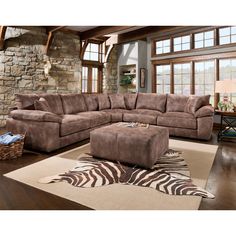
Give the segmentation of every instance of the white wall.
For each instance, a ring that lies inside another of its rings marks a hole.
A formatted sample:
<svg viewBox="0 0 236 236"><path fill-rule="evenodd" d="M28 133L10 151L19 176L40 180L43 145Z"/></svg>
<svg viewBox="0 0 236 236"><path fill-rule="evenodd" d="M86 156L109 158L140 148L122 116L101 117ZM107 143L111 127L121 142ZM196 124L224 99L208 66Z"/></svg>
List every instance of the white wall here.
<svg viewBox="0 0 236 236"><path fill-rule="evenodd" d="M144 92L148 91L147 90L146 88L140 88L139 86L139 82L140 68L144 68L147 69L147 45L145 41L135 41L137 42L133 42L120 45L118 52L118 72L120 76L120 66L127 65L131 65L135 64L136 66L136 73L137 87L137 91ZM146 78L146 83L148 82L148 78Z"/></svg>

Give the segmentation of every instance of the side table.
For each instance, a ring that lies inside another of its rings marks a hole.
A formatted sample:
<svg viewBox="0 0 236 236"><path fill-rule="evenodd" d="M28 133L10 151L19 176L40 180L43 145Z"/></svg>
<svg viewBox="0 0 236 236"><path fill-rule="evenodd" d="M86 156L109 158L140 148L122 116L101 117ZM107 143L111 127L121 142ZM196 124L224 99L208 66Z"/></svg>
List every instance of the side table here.
<svg viewBox="0 0 236 236"><path fill-rule="evenodd" d="M236 138L236 112L225 112L217 110L215 110L215 114L221 116L220 128L218 134L218 138L217 136L218 141L222 140L224 138Z"/></svg>

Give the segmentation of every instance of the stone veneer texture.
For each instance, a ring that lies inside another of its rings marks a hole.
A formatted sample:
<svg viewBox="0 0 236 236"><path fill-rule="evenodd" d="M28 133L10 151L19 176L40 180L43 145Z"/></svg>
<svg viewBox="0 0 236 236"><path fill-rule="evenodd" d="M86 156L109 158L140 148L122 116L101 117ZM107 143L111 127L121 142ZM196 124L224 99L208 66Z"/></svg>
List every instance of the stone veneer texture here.
<svg viewBox="0 0 236 236"><path fill-rule="evenodd" d="M0 127L4 127L6 123L6 119L10 109L15 103L15 93L70 93L74 92L79 93L81 92L81 76L82 64L79 58L80 48L80 41L79 37L73 34L58 32L55 33L47 57L45 54L45 47L47 39L46 29L42 27L8 27L5 38L5 50L0 51ZM104 92L113 93L117 91L117 51L115 48L111 53L108 62L104 64ZM49 75L45 76L44 71L44 65L47 60L49 60L51 64L51 69Z"/></svg>

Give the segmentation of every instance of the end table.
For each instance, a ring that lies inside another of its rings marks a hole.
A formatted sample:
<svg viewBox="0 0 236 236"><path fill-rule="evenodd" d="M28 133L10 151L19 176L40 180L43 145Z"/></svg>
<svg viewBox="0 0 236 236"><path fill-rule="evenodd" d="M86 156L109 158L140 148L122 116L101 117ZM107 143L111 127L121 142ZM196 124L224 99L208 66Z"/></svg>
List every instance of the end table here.
<svg viewBox="0 0 236 236"><path fill-rule="evenodd" d="M222 140L224 138L236 138L236 112L224 112L219 110L215 110L215 114L221 116L220 128L218 134L218 138L217 136L218 141Z"/></svg>

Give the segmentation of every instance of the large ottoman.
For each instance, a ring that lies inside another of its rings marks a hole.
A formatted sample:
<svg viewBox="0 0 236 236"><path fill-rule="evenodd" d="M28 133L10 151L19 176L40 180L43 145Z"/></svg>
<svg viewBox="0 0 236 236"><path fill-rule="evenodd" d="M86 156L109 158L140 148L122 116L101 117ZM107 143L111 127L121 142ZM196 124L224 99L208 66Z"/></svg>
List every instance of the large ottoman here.
<svg viewBox="0 0 236 236"><path fill-rule="evenodd" d="M159 157L168 149L169 139L169 133L167 128L164 128L150 125L148 128L140 127L135 127L133 128L121 125L116 123L105 127L99 128L91 132L90 134L91 154L95 157L114 161L118 161L141 166L147 168L151 168L156 162Z"/></svg>

